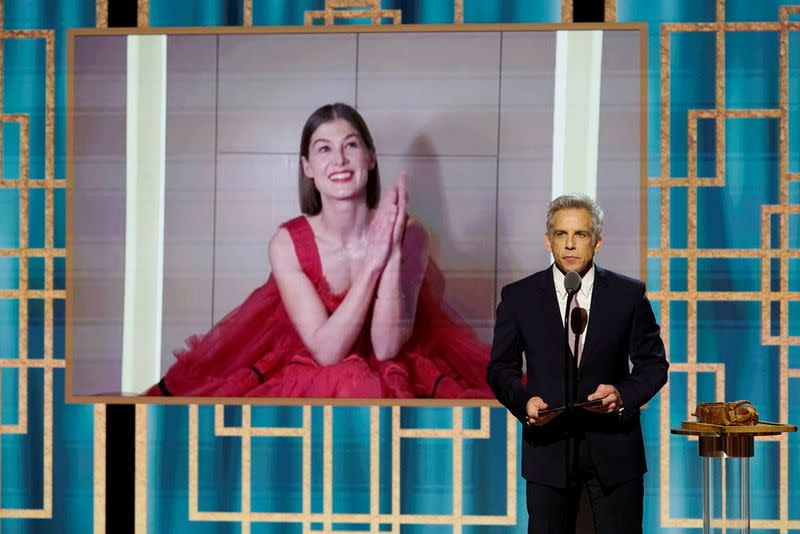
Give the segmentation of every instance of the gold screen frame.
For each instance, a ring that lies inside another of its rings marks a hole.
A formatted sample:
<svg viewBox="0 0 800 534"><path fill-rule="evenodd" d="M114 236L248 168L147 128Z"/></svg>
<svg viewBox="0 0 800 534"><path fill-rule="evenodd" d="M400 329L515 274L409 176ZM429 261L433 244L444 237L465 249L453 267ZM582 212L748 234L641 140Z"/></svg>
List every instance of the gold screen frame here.
<svg viewBox="0 0 800 534"><path fill-rule="evenodd" d="M496 400L469 399L375 399L236 397L160 397L85 395L73 395L73 347L72 340L73 296L72 292L73 216L72 212L74 175L74 54L75 38L82 36L175 35L349 34L390 33L454 33L607 30L639 31L640 123L639 161L640 235L640 277L646 280L647 270L647 53L647 24L643 23L524 23L520 24L399 25L375 25L242 27L112 28L70 28L68 32L67 71L67 159L66 288L65 344L65 394L67 403L114 404L219 405L360 406L473 407L501 407Z"/></svg>

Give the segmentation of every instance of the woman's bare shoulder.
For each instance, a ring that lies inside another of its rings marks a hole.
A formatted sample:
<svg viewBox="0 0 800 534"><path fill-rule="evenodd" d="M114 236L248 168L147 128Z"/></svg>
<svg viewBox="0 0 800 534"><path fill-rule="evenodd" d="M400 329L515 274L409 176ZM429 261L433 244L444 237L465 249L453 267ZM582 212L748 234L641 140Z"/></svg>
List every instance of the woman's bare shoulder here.
<svg viewBox="0 0 800 534"><path fill-rule="evenodd" d="M271 267L273 271L288 269L295 270L299 267L299 262L296 256L292 239L286 227L280 226L270 240L268 247L268 253Z"/></svg>

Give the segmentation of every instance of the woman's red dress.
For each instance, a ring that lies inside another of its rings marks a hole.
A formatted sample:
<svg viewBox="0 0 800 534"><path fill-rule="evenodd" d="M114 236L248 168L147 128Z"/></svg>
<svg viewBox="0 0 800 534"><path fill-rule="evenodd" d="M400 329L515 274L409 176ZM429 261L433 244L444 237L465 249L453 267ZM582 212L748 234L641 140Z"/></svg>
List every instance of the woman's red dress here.
<svg viewBox="0 0 800 534"><path fill-rule="evenodd" d="M304 345L285 310L276 282L272 276L203 336L194 336L188 340L188 348L176 352L177 360L160 383L147 390L146 395L237 397L370 398L493 398L484 378L489 356L489 347L481 343L466 324L444 308L440 291L435 291L431 273L437 272L432 262L421 288L412 335L397 356L385 362L378 361L374 355L369 338L369 316L349 355L335 365L320 366ZM320 258L313 232L306 218L301 216L282 224L290 234L301 267L315 287L329 313L333 313L347 294L334 294L323 274Z"/></svg>

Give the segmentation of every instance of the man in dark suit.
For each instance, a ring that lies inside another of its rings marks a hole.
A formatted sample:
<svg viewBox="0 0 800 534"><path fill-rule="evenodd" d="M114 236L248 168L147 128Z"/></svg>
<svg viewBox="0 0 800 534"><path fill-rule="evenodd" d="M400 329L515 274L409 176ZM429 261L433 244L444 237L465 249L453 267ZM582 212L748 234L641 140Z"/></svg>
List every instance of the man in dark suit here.
<svg viewBox="0 0 800 534"><path fill-rule="evenodd" d="M624 534L642 532L643 481L646 465L639 410L666 383L668 365L659 329L642 282L595 266L593 259L602 244L603 213L596 201L585 195L570 195L554 199L548 207L545 246L554 256L554 266L504 287L497 311L491 359L487 373L487 381L500 402L523 423L522 474L527 482L527 501L529 516L529 534L574 532L581 487L588 490L597 533ZM581 275L581 286L575 296L578 306L588 311L588 327L575 364L565 346L564 319L567 301L564 279L569 270ZM543 415L539 411L560 406L573 397L580 401L600 400L602 405ZM564 358L569 358L571 374L565 397ZM526 359L526 378L523 378L523 351Z"/></svg>

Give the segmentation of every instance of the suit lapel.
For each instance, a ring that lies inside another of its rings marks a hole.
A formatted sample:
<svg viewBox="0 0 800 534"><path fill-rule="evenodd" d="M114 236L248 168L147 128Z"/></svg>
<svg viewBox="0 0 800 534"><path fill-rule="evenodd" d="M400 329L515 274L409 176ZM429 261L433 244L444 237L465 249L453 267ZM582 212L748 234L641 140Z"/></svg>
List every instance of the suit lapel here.
<svg viewBox="0 0 800 534"><path fill-rule="evenodd" d="M543 319L543 324L546 328L545 332L560 332L559 340L563 340L564 336L564 326L559 304L555 288L552 271L555 267L551 264L550 268L544 271L545 276L542 277L539 287L541 293L540 298L542 303ZM563 344L563 341L558 342Z"/></svg>
<svg viewBox="0 0 800 534"><path fill-rule="evenodd" d="M588 327L584 339L579 369L583 368L585 364L591 357L591 351L593 342L600 336L603 328L602 321L607 317L612 305L611 299L611 295L608 289L608 279L604 270L595 265L595 280L593 286Z"/></svg>

